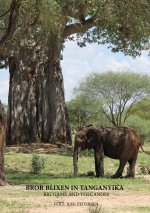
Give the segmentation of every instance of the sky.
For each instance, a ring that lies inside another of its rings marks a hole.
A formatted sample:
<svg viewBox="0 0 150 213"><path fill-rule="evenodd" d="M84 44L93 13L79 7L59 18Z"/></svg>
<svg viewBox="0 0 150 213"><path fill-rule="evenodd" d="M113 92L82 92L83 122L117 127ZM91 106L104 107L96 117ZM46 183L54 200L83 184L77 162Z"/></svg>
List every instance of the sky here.
<svg viewBox="0 0 150 213"><path fill-rule="evenodd" d="M65 48L63 52L63 59L61 62L62 70L64 78L65 97L66 101L73 99L73 88L77 86L82 80L87 75L92 72L105 72L109 70L116 71L116 72L120 71L127 71L131 70L135 72L144 73L150 73L150 59L146 51L143 51L141 56L134 59L128 56L125 56L121 53L112 53L110 49L108 49L106 45L100 46L96 44L90 44L83 48L78 47L76 43L72 41L68 41L65 45ZM8 99L9 77L9 71L4 69L0 71L0 98L3 103L7 103Z"/></svg>

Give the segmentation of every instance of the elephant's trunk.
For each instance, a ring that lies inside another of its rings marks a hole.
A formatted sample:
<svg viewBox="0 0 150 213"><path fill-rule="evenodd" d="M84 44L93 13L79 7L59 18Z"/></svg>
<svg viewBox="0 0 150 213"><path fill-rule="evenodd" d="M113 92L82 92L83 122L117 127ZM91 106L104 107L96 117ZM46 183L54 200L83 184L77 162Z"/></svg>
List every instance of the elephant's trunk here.
<svg viewBox="0 0 150 213"><path fill-rule="evenodd" d="M74 176L77 176L78 172L78 164L77 166L78 161L78 157L79 151L77 147L74 148L73 160L74 172Z"/></svg>

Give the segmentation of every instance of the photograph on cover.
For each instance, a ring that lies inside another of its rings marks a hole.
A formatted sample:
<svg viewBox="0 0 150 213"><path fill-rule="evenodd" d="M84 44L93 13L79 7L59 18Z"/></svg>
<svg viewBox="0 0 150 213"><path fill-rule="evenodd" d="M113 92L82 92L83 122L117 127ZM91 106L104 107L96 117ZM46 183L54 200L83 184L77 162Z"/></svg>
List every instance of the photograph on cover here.
<svg viewBox="0 0 150 213"><path fill-rule="evenodd" d="M0 0L0 213L110 213L129 213L150 212L150 70L150 0L135 1L131 0L116 1L101 0Z"/></svg>

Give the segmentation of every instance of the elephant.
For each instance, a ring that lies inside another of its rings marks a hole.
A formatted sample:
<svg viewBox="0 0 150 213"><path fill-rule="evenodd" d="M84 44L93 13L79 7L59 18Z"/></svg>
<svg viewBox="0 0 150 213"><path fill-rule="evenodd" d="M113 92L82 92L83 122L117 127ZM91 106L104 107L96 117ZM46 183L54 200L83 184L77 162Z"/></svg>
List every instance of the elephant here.
<svg viewBox="0 0 150 213"><path fill-rule="evenodd" d="M4 111L4 109L1 103L1 100L0 102L0 185L4 185L5 183L4 168L4 157L3 150L5 137L6 131L6 115Z"/></svg>
<svg viewBox="0 0 150 213"><path fill-rule="evenodd" d="M78 172L78 166L77 164L78 160L78 156L81 151L87 149L94 149L95 165L96 177L103 177L104 175L104 164L103 160L105 156L109 157L113 159L117 159L121 162L120 163L119 167L115 174L111 177L116 178L120 178L122 175L125 166L128 161L129 165L129 171L127 177L134 177L135 175L135 166L138 154L139 149L140 145L142 148L141 141L141 140L137 133L133 130L129 128L125 127L115 127L117 128L98 126L100 127L94 126L88 126L77 132L75 136L75 140L73 158L74 172L74 176L77 176Z"/></svg>

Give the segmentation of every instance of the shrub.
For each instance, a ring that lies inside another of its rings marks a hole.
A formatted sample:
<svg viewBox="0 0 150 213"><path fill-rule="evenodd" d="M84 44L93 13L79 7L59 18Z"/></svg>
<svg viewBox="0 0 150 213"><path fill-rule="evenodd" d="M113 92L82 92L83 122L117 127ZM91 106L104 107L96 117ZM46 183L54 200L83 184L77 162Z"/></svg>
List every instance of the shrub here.
<svg viewBox="0 0 150 213"><path fill-rule="evenodd" d="M35 153L32 155L32 169L34 174L40 174L44 168L45 167L44 164L44 159L45 158L41 157Z"/></svg>
<svg viewBox="0 0 150 213"><path fill-rule="evenodd" d="M143 119L139 117L136 115L132 115L126 122L126 126L127 126L133 129L140 135L142 140L144 141L145 139L149 139L150 127L150 121L145 119Z"/></svg>

